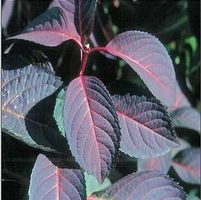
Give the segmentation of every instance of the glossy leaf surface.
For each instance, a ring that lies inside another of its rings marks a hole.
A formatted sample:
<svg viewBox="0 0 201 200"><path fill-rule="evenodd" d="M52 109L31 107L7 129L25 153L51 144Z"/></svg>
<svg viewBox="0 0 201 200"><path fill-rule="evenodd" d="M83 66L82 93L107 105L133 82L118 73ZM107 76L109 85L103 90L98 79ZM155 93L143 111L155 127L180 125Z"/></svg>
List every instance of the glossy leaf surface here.
<svg viewBox="0 0 201 200"><path fill-rule="evenodd" d="M172 113L172 115L174 119L174 125L177 127L181 127L188 128L194 130L198 132L200 132L200 113L195 109L191 107L181 107L183 108L179 108Z"/></svg>
<svg viewBox="0 0 201 200"><path fill-rule="evenodd" d="M123 200L121 199L128 200L134 199L138 200L140 199L147 200L158 200L165 199L186 200L185 195L180 186L178 185L168 177L157 171L143 171L134 174L130 174L120 180L104 191L104 192L100 197L101 200L110 200L108 199L117 200Z"/></svg>
<svg viewBox="0 0 201 200"><path fill-rule="evenodd" d="M160 171L164 174L168 174L167 173L170 167L170 162L171 158L170 153L168 153L162 156L146 159L138 159L137 161L138 171L149 170L156 170Z"/></svg>
<svg viewBox="0 0 201 200"><path fill-rule="evenodd" d="M195 184L200 184L200 148L189 148L187 149L186 149L177 154L173 161L172 160L172 165L175 170L179 176L182 180L188 183Z"/></svg>
<svg viewBox="0 0 201 200"><path fill-rule="evenodd" d="M67 89L65 97L64 112L64 116L65 130L69 145L73 155L82 168L90 174L95 176L100 183L107 176L110 170L111 165L115 158L118 151L119 145L119 139L120 135L118 123L118 119L115 110L115 108L110 97L109 93L102 82L98 79L94 77L90 76L80 76L72 81L69 85Z"/></svg>
<svg viewBox="0 0 201 200"><path fill-rule="evenodd" d="M12 136L34 147L43 149L44 150L50 150L51 145L47 140L46 136L50 131L53 137L55 131L48 126L43 118L43 123L37 119L41 113L29 114L29 111L38 103L45 98L52 94L60 87L62 83L59 77L55 76L53 72L46 68L42 66L33 65L29 65L22 68L15 69L11 70L2 70L2 75L3 79L2 86L2 124L3 130ZM30 133L27 124L35 130L34 137Z"/></svg>
<svg viewBox="0 0 201 200"><path fill-rule="evenodd" d="M78 34L75 29L72 19L68 19L68 17L65 13L64 10L58 7L52 7L52 8L48 10L30 23L24 30L23 33L20 34L10 38L8 39L19 39L26 40L47 46L56 46L64 42L65 41L72 39L73 40L80 45L80 38Z"/></svg>
<svg viewBox="0 0 201 200"><path fill-rule="evenodd" d="M148 33L136 31L128 31L118 35L113 39L110 42L104 49L114 55L124 59L141 78L145 83L151 92L163 103L169 106L173 105L175 100L175 80L176 82L174 68L171 60L165 48L158 39Z"/></svg>
<svg viewBox="0 0 201 200"><path fill-rule="evenodd" d="M85 194L84 177L80 170L68 169L67 168L63 169L57 167L51 163L52 162L48 160L48 158L41 154L37 157L34 167L32 171L29 189L29 200L81 200L85 200Z"/></svg>
<svg viewBox="0 0 201 200"><path fill-rule="evenodd" d="M122 135L120 145L121 151L131 156L139 158L146 158L155 157L166 153L171 150L172 147L178 146L178 142L173 129L170 118L165 108L157 99L153 98L148 98L144 96L139 97L134 95L132 97L128 94L123 96L115 95L113 96L113 100L116 107L120 123L121 131Z"/></svg>

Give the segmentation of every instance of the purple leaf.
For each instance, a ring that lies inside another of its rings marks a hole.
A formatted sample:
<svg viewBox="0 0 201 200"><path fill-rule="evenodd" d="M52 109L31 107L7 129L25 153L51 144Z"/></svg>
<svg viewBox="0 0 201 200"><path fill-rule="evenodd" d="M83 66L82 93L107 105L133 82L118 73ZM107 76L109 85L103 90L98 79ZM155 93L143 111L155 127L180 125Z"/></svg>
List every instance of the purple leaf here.
<svg viewBox="0 0 201 200"><path fill-rule="evenodd" d="M80 76L72 81L69 85L67 89L65 97L64 112L64 121L66 134L70 148L73 154L80 166L90 174L95 176L100 183L107 176L110 170L112 162L115 158L118 152L119 144L120 131L119 130L118 119L115 110L114 106L110 97L109 93L102 82L98 79L94 77L90 76Z"/></svg>
<svg viewBox="0 0 201 200"><path fill-rule="evenodd" d="M24 29L23 33L20 34L13 37L8 38L11 39L19 39L26 40L47 46L56 46L66 41L71 39L75 41L79 46L83 46L80 43L80 38L78 34L75 29L72 19L68 19L68 17L62 9L58 7L53 7L44 13L34 20Z"/></svg>
<svg viewBox="0 0 201 200"><path fill-rule="evenodd" d="M110 199L115 200L129 200L134 199L139 200L143 199L144 200L157 200L166 199L183 200L187 199L185 194L182 190L180 186L171 179L161 173L162 172L156 171L143 171L134 174L130 174L120 180L104 191L102 195L100 197L101 200L106 200Z"/></svg>
<svg viewBox="0 0 201 200"><path fill-rule="evenodd" d="M10 21L11 17L13 13L13 9L16 2L15 0L9 1L11 0L5 0L3 5L2 8L2 26L5 36L7 33L7 31L8 25Z"/></svg>
<svg viewBox="0 0 201 200"><path fill-rule="evenodd" d="M200 148L188 148L178 153L172 162L172 165L175 170L179 176L182 180L188 183L195 184L200 184Z"/></svg>
<svg viewBox="0 0 201 200"><path fill-rule="evenodd" d="M66 169L61 169L52 164L44 155L41 154L38 156L32 171L29 189L29 200L49 200L53 199L62 200L85 200L86 196L85 188L84 184L84 177L80 170L70 169L64 168Z"/></svg>
<svg viewBox="0 0 201 200"><path fill-rule="evenodd" d="M138 167L138 171L149 170L156 170L160 171L164 174L168 174L167 173L170 167L170 162L171 158L170 153L168 153L162 156L146 159L138 159L137 162Z"/></svg>
<svg viewBox="0 0 201 200"><path fill-rule="evenodd" d="M74 26L79 34L81 38L81 42L83 46L84 45L89 37L93 29L94 23L95 14L96 6L96 0L54 0L50 6L50 8L54 7L55 6L61 7L63 9L70 20L72 24L76 24Z"/></svg>
<svg viewBox="0 0 201 200"><path fill-rule="evenodd" d="M39 102L55 92L61 85L62 83L59 77L55 76L54 72L51 71L43 66L33 65L24 66L26 67L10 70L2 70L2 75L3 79L2 84L2 126L4 131L10 135L22 141L31 146L45 150L50 151L52 147L46 137L47 132L51 131L52 137L56 131L48 126L43 118L42 124L41 123L33 117L32 119L29 114L29 118L27 115L32 108ZM27 129L27 125L28 121L33 127L38 128L38 132L34 130L37 138L35 141ZM32 115L39 117L39 112ZM45 135L41 134L45 132Z"/></svg>
<svg viewBox="0 0 201 200"><path fill-rule="evenodd" d="M93 29L94 23L95 14L96 8L96 0L74 0L75 2L75 25L79 34L80 34L81 38L81 43L84 45L89 37Z"/></svg>
<svg viewBox="0 0 201 200"><path fill-rule="evenodd" d="M188 128L194 130L198 132L200 132L200 113L195 109L191 107L182 107L177 109L171 113L173 118L174 118L174 125L177 127L181 127Z"/></svg>
<svg viewBox="0 0 201 200"><path fill-rule="evenodd" d="M110 53L123 59L131 66L133 70L135 70L145 83L151 92L160 100L165 104L169 106L173 105L175 101L175 86L176 82L174 68L171 60L166 50L159 40L153 36L149 34L144 32L134 31L129 31L121 34L115 37L107 46L102 49Z"/></svg>
<svg viewBox="0 0 201 200"><path fill-rule="evenodd" d="M186 97L183 93L177 81L176 84L176 95L175 102L173 106L169 108L170 111L181 107L190 107L191 105Z"/></svg>
<svg viewBox="0 0 201 200"><path fill-rule="evenodd" d="M185 140L180 138L179 137L179 142L181 144L177 147L172 149L171 154L172 159L176 154L183 150L188 148L192 146Z"/></svg>
<svg viewBox="0 0 201 200"><path fill-rule="evenodd" d="M101 5L97 4L96 14L95 19L94 28L93 32L90 37L90 40L94 47L97 47L101 45L106 45L114 36L114 34L112 28L112 24L111 19L109 15L105 14L104 9L102 3ZM116 59L116 57L108 53L104 52L99 52L102 54L106 56L107 58L112 59Z"/></svg>
<svg viewBox="0 0 201 200"><path fill-rule="evenodd" d="M143 159L163 155L169 151L170 151L172 147L178 146L178 141L174 132L174 128L172 126L170 118L165 108L157 99L153 98L148 98L144 96L131 96L128 94L123 96L115 95L113 96L113 100L116 107L120 123L121 131L122 135L120 145L121 151L131 156Z"/></svg>

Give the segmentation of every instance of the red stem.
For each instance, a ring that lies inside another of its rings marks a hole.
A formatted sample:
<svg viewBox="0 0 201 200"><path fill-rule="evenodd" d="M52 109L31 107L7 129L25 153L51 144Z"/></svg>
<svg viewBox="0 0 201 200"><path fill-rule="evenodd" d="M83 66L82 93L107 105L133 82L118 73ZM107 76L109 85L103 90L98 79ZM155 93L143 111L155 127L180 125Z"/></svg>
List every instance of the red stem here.
<svg viewBox="0 0 201 200"><path fill-rule="evenodd" d="M89 52L83 52L82 62L81 67L80 75L82 75L84 73L86 66L89 54Z"/></svg>
<svg viewBox="0 0 201 200"><path fill-rule="evenodd" d="M104 47L94 47L96 48L92 48L89 53L91 53L99 51L103 51L108 52L106 48Z"/></svg>
<svg viewBox="0 0 201 200"><path fill-rule="evenodd" d="M82 61L80 75L82 75L84 73L86 66L89 55L90 54L94 52L96 52L103 51L108 52L106 48L104 47L94 47L96 48L88 49L90 48L82 49L81 50L83 54L82 59Z"/></svg>

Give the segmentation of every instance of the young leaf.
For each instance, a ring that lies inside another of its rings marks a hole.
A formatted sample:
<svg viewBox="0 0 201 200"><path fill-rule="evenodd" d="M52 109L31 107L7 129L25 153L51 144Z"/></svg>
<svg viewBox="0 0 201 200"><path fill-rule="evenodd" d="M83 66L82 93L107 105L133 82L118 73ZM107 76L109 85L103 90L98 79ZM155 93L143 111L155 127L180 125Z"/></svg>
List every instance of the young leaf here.
<svg viewBox="0 0 201 200"><path fill-rule="evenodd" d="M200 148L189 148L187 149L186 149L177 154L173 161L172 160L172 165L175 170L179 176L182 180L188 183L195 184L200 184Z"/></svg>
<svg viewBox="0 0 201 200"><path fill-rule="evenodd" d="M178 185L173 181L169 178L158 171L143 171L134 174L130 174L120 180L104 191L102 195L100 195L100 199L102 200L106 200L110 199L115 200L123 200L121 199L128 200L134 199L139 200L141 199L146 200L157 200L166 199L185 200L186 196L179 185Z"/></svg>
<svg viewBox="0 0 201 200"><path fill-rule="evenodd" d="M123 96L115 95L112 98L116 107L120 123L121 131L122 135L120 145L121 151L131 156L143 159L163 155L169 151L173 147L178 146L178 142L173 128L171 122L170 118L165 108L157 99L153 98L148 98L144 96L139 97L135 95L131 96L128 94Z"/></svg>
<svg viewBox="0 0 201 200"><path fill-rule="evenodd" d="M104 85L100 80L95 77L89 76L79 76L70 83L67 89L65 97L64 112L64 122L67 139L72 153L82 168L90 174L95 176L99 182L102 182L109 172L112 164L118 152L119 144L119 140L120 134L117 115L116 116L115 108L108 92Z"/></svg>
<svg viewBox="0 0 201 200"><path fill-rule="evenodd" d="M146 159L138 159L137 162L138 167L138 171L149 170L156 170L160 171L164 174L168 174L167 173L170 167L170 163L171 159L170 153L168 153L162 156Z"/></svg>
<svg viewBox="0 0 201 200"><path fill-rule="evenodd" d="M177 127L181 127L188 128L194 130L198 132L200 132L200 113L195 109L191 107L182 107L177 109L171 113L174 120L174 125Z"/></svg>
<svg viewBox="0 0 201 200"><path fill-rule="evenodd" d="M78 34L75 29L72 19L68 19L68 17L65 13L64 10L58 7L53 7L38 17L34 20L24 29L23 33L20 34L13 37L8 38L11 39L19 39L26 40L47 46L56 46L68 40L73 40L80 46L81 46L80 42L80 38Z"/></svg>
<svg viewBox="0 0 201 200"><path fill-rule="evenodd" d="M29 200L47 200L51 199L64 200L85 200L86 196L85 188L84 183L84 177L80 170L70 169L65 168L63 169L59 168L51 163L44 155L41 154L38 156L32 171L29 189Z"/></svg>
<svg viewBox="0 0 201 200"><path fill-rule="evenodd" d="M134 31L129 31L121 34L112 39L109 44L105 47L103 49L114 55L119 57L123 59L131 66L133 70L135 70L145 83L148 87L151 92L163 103L167 105L167 106L171 106L175 101L175 85L176 81L174 68L171 60L166 50L159 40L153 36L149 34L144 32Z"/></svg>
<svg viewBox="0 0 201 200"><path fill-rule="evenodd" d="M3 79L2 86L2 124L3 130L12 136L34 147L43 149L44 150L50 150L51 145L47 140L45 135L40 134L44 129L47 131L52 131L52 138L54 130L49 129L45 123L39 123L39 119L35 121L27 115L28 113L38 102L52 94L60 87L62 83L59 77L55 76L53 72L46 68L42 66L33 65L29 65L22 68L11 70L2 70L2 75ZM38 128L38 131L36 128L35 130L37 134L37 140L34 140L27 129L27 124L29 121L33 126ZM39 117L39 112L38 114L34 114Z"/></svg>
<svg viewBox="0 0 201 200"><path fill-rule="evenodd" d="M107 178L106 177L104 181L101 185L97 180L96 177L90 175L85 172L84 175L86 186L87 197L88 196L89 196L95 192L98 192L103 190L110 186L111 184L110 180Z"/></svg>
<svg viewBox="0 0 201 200"><path fill-rule="evenodd" d="M94 23L95 14L96 6L96 0L74 0L75 2L75 25L79 34L80 34L81 38L81 43L84 45L89 37L93 29Z"/></svg>

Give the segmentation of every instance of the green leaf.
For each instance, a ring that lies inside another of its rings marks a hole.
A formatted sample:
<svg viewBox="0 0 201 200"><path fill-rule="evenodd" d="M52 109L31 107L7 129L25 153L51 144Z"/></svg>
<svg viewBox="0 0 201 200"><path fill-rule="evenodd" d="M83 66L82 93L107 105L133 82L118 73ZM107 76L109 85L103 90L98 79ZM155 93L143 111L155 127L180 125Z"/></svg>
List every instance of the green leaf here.
<svg viewBox="0 0 201 200"><path fill-rule="evenodd" d="M190 191L187 197L187 200L201 200L197 197L198 191L195 189L194 189Z"/></svg>
<svg viewBox="0 0 201 200"><path fill-rule="evenodd" d="M64 103L65 91L63 88L58 94L56 98L56 101L54 111L54 119L55 119L59 130L64 137L65 137L64 123L63 120L63 109Z"/></svg>
<svg viewBox="0 0 201 200"><path fill-rule="evenodd" d="M190 45L194 53L197 49L197 41L195 36L191 36L185 39L185 43Z"/></svg>
<svg viewBox="0 0 201 200"><path fill-rule="evenodd" d="M96 178L94 176L90 175L86 172L84 172L84 175L86 184L86 188L87 196L89 196L95 192L98 192L103 190L110 186L111 184L110 180L107 178L106 177L102 184L100 184Z"/></svg>

